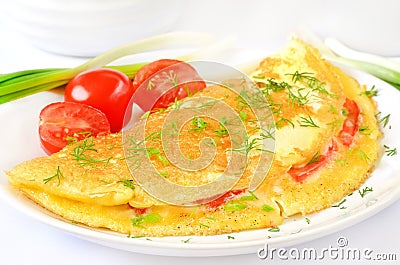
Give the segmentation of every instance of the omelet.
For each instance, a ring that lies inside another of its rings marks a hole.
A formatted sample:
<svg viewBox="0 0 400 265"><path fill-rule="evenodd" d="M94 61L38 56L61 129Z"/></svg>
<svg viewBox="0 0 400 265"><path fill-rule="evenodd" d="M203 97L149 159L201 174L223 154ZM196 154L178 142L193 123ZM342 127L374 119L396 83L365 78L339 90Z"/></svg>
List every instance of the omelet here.
<svg viewBox="0 0 400 265"><path fill-rule="evenodd" d="M6 173L10 183L43 207L69 220L91 226L139 236L211 235L280 226L288 216L311 213L329 207L361 186L372 170L378 158L379 140L381 134L375 114L377 110L375 102L365 93L366 87L361 85L354 79L323 59L318 51L301 40L293 38L279 53L262 61L256 70L249 74L269 107L273 119L268 134L262 130L253 108L244 102L243 95L237 95L229 87L222 85L211 86L173 105L168 110L152 112L145 120L134 127L144 126L144 141L138 142L127 133L112 134L95 138L90 136L79 142L73 142L58 153L22 163ZM227 192L198 205L173 205L160 198L153 197L135 178L135 168L141 166L141 159L135 160L126 149L144 154L163 179L175 184L188 187L205 185L215 182L230 164L229 159L238 151L246 161L239 179ZM192 98L212 98L227 105L237 113L237 122L243 125L246 133L242 144L237 145L227 131L227 118L195 117L177 129L172 122L169 132L178 136L180 154L184 161L195 161L203 156L201 142L212 147L214 151L213 158L206 166L193 170L184 170L172 162L166 151L161 128L174 110L185 107ZM269 170L255 190L248 189L263 155L267 153ZM275 142L274 148L266 150L261 145L266 138Z"/></svg>

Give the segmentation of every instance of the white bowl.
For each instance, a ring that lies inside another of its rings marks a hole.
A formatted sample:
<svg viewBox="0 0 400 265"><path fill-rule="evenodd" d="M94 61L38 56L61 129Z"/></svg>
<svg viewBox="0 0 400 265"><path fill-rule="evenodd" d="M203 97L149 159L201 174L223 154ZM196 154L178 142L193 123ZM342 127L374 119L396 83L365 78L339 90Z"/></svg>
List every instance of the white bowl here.
<svg viewBox="0 0 400 265"><path fill-rule="evenodd" d="M79 56L93 56L118 45L138 39L170 31L180 15L183 8L182 3L178 0L161 1L153 0L37 0L14 0L7 3L3 10L7 10L10 23L17 31L21 33L33 44L41 49L61 54Z"/></svg>

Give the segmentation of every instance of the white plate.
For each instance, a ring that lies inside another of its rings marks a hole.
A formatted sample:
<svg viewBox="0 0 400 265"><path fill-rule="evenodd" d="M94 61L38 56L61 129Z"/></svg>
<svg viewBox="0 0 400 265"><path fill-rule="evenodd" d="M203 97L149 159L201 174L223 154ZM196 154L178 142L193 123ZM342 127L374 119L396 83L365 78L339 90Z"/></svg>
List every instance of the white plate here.
<svg viewBox="0 0 400 265"><path fill-rule="evenodd" d="M218 256L253 253L267 243L270 247L285 247L314 239L343 229L359 222L375 214L392 203L400 197L400 169L399 156L390 157L383 155L372 174L363 187L373 187L373 191L363 198L356 192L351 196L347 197L345 203L346 209L330 208L305 217L301 216L289 218L280 227L280 232L270 232L266 229L248 231L227 235L199 237L129 238L125 235L73 224L49 212L31 201L9 185L2 171L10 169L18 163L38 156L45 155L40 146L38 135L38 118L40 110L49 103L62 100L62 91L55 91L42 93L7 104L0 105L0 122L1 126L0 135L0 197L17 209L29 216L40 221L87 240L108 246L129 251L149 254L175 256ZM388 126L383 129L384 136L381 142L387 146L400 148L400 112L400 93L389 85L367 74L355 70L345 69L349 74L353 76L361 83L370 86L375 85L379 90L379 94L376 98L379 108L383 115L392 114L390 118L391 130ZM311 221L308 224L306 217Z"/></svg>

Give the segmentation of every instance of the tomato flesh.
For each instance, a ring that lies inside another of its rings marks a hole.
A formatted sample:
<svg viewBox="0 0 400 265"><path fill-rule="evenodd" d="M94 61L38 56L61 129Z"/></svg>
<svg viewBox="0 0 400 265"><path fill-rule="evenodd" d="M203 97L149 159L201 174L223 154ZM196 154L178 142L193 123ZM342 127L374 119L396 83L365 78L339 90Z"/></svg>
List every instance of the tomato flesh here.
<svg viewBox="0 0 400 265"><path fill-rule="evenodd" d="M321 154L318 160L318 161L299 167L291 167L289 171L288 172L293 178L295 180L298 182L302 182L308 177L327 164L330 160L334 152L337 151L337 146L335 141L332 141L332 143L329 147L326 153L322 155Z"/></svg>
<svg viewBox="0 0 400 265"><path fill-rule="evenodd" d="M90 106L82 104L67 102L57 102L46 106L41 112L40 115L39 134L42 147L47 154L51 154L59 151L68 144L69 137L73 137L77 140L81 140L88 136L88 134L95 136L110 133L110 125L104 113Z"/></svg>
<svg viewBox="0 0 400 265"><path fill-rule="evenodd" d="M347 98L343 106L347 111L347 116L343 124L343 126L340 132L338 137L340 142L344 145L346 146L350 146L353 142L354 136L358 130L359 125L358 124L360 110L356 102L352 100L348 99Z"/></svg>
<svg viewBox="0 0 400 265"><path fill-rule="evenodd" d="M72 102L86 104L102 111L106 116L110 124L111 132L118 132L124 127L124 117L126 112L127 118L126 116L128 122L132 113L132 105L130 102L134 90L132 84L127 75L121 72L111 69L102 68L85 71L79 74L70 81L67 85L64 94L66 102Z"/></svg>
<svg viewBox="0 0 400 265"><path fill-rule="evenodd" d="M206 84L192 66L182 61L169 59L160 59L162 60L155 61L141 68L135 76L133 82L133 87L135 91L133 98L133 101L141 107L145 112L153 109L166 108L177 99L180 100L205 88Z"/></svg>

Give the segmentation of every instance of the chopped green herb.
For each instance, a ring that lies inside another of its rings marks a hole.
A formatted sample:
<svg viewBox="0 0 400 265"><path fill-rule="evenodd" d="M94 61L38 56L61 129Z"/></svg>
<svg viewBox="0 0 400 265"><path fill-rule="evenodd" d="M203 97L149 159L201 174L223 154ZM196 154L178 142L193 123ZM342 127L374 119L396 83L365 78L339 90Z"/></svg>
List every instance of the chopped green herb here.
<svg viewBox="0 0 400 265"><path fill-rule="evenodd" d="M191 212L190 215L190 217L193 217L197 210L198 210L199 206L195 206Z"/></svg>
<svg viewBox="0 0 400 265"><path fill-rule="evenodd" d="M344 166L348 165L348 162L346 160L340 159L335 159L334 161L339 164Z"/></svg>
<svg viewBox="0 0 400 265"><path fill-rule="evenodd" d="M280 228L278 227L274 227L276 228L271 228L267 230L270 232L280 232Z"/></svg>
<svg viewBox="0 0 400 265"><path fill-rule="evenodd" d="M360 190L358 191L360 196L363 198L367 195L365 194L367 194L373 191L373 188L371 187L367 187L363 188L360 192Z"/></svg>
<svg viewBox="0 0 400 265"><path fill-rule="evenodd" d="M230 201L232 202L229 202L223 207L226 212L230 212L243 210L243 209L247 208L247 205L242 203L236 202Z"/></svg>
<svg viewBox="0 0 400 265"><path fill-rule="evenodd" d="M189 243L189 241L193 238L189 238L185 240L182 240L183 243Z"/></svg>
<svg viewBox="0 0 400 265"><path fill-rule="evenodd" d="M319 128L319 127L314 121L309 114L308 117L304 117L300 116L299 126L300 125L302 127L315 127Z"/></svg>
<svg viewBox="0 0 400 265"><path fill-rule="evenodd" d="M368 89L365 91L360 93L360 95L365 95L369 97L373 97L378 95L378 91L375 87L375 85L374 85L370 88L372 89Z"/></svg>
<svg viewBox="0 0 400 265"><path fill-rule="evenodd" d="M392 150L389 146L385 145L384 146L385 150L385 154L388 156L392 156L397 155L397 148L392 148Z"/></svg>
<svg viewBox="0 0 400 265"><path fill-rule="evenodd" d="M307 164L308 165L314 164L315 163L319 161L321 157L321 156L319 151L317 151L312 157Z"/></svg>
<svg viewBox="0 0 400 265"><path fill-rule="evenodd" d="M352 155L354 152L355 151L356 151L356 155L367 163L371 160L370 159L368 156L362 149L358 148L350 148L348 152L348 155Z"/></svg>
<svg viewBox="0 0 400 265"><path fill-rule="evenodd" d="M138 235L134 236L129 237L131 238L142 238L145 236L141 235Z"/></svg>
<svg viewBox="0 0 400 265"><path fill-rule="evenodd" d="M332 105L330 105L330 107L328 111L329 112L333 114L338 114L338 110Z"/></svg>
<svg viewBox="0 0 400 265"><path fill-rule="evenodd" d="M384 127L382 128L386 128L386 127L389 123L390 118L391 114L389 114L383 117L384 118L379 118L378 122L379 120L379 123ZM378 115L379 117L381 113L379 111Z"/></svg>
<svg viewBox="0 0 400 265"><path fill-rule="evenodd" d="M132 225L135 226L142 228L146 228L141 224L145 223L152 224L160 222L162 219L162 218L159 214L155 213L149 213L151 214L144 215L131 219Z"/></svg>
<svg viewBox="0 0 400 265"><path fill-rule="evenodd" d="M342 201L337 204L332 206L333 207L343 209L346 209L344 208L343 208L343 204L348 200L344 199Z"/></svg>
<svg viewBox="0 0 400 265"><path fill-rule="evenodd" d="M365 135L369 135L371 134L370 129L368 126L360 126L358 131L360 132L358 133Z"/></svg>
<svg viewBox="0 0 400 265"><path fill-rule="evenodd" d="M357 151L357 155L367 163L369 163L370 159L366 153L362 150L358 148Z"/></svg>
<svg viewBox="0 0 400 265"><path fill-rule="evenodd" d="M44 183L46 184L55 178L57 178L58 183L57 186L59 186L61 181L61 178L65 178L64 177L60 169L60 166L57 166L57 170L55 174L52 176L48 178L43 179Z"/></svg>
<svg viewBox="0 0 400 265"><path fill-rule="evenodd" d="M239 199L246 201L258 200L258 197L251 191L247 191L251 194L250 195L244 196L243 196Z"/></svg>
<svg viewBox="0 0 400 265"><path fill-rule="evenodd" d="M162 218L159 214L155 213L149 213L151 214L144 215L143 218L144 222L152 224L160 222L162 219Z"/></svg>
<svg viewBox="0 0 400 265"><path fill-rule="evenodd" d="M266 204L265 204L262 206L262 210L267 212L274 211L274 208Z"/></svg>
<svg viewBox="0 0 400 265"><path fill-rule="evenodd" d="M275 126L278 128L282 128L286 123L290 124L293 128L295 127L293 122L286 118L283 117L279 119L275 122Z"/></svg>
<svg viewBox="0 0 400 265"><path fill-rule="evenodd" d="M311 221L309 218L305 218L305 219L308 225L309 223L310 225Z"/></svg>
<svg viewBox="0 0 400 265"><path fill-rule="evenodd" d="M228 135L228 132L227 129L223 126L227 124L227 122L226 117L222 117L220 121L220 129L214 131L217 136L222 137Z"/></svg>
<svg viewBox="0 0 400 265"><path fill-rule="evenodd" d="M200 227L204 227L209 229L211 227L205 224L201 223L200 224L199 223Z"/></svg>
<svg viewBox="0 0 400 265"><path fill-rule="evenodd" d="M169 161L162 155L160 149L158 148L145 148L149 157L153 155L157 157L159 161L160 161L165 165L169 165Z"/></svg>
<svg viewBox="0 0 400 265"><path fill-rule="evenodd" d="M169 108L173 110L179 110L182 104L182 101L178 100L178 98L175 98L175 99L173 103L169 105ZM164 110L163 108L162 110Z"/></svg>
<svg viewBox="0 0 400 265"><path fill-rule="evenodd" d="M112 157L111 157L100 159L95 158L87 155L87 152L92 152L97 153L97 151L94 147L95 145L94 138L95 137L91 136L89 138L85 138L80 144L75 147L73 153L71 154L74 158L81 165L92 165L96 163L104 163L105 166L108 166L108 164Z"/></svg>
<svg viewBox="0 0 400 265"><path fill-rule="evenodd" d="M148 118L150 114L150 111L148 111L144 113L140 118L140 120L142 120Z"/></svg>
<svg viewBox="0 0 400 265"><path fill-rule="evenodd" d="M229 239L233 239L234 241L235 237L228 235L227 238Z"/></svg>
<svg viewBox="0 0 400 265"><path fill-rule="evenodd" d="M108 150L111 150L115 147L114 144L110 144L108 147Z"/></svg>
<svg viewBox="0 0 400 265"><path fill-rule="evenodd" d="M246 121L248 118L248 116L242 109L239 113L240 118L244 121Z"/></svg>
<svg viewBox="0 0 400 265"><path fill-rule="evenodd" d="M300 88L296 90L294 90L290 88L288 88L288 90L289 102L293 105L297 104L295 105L301 106L305 105L309 103L309 93L311 92L307 92L306 94L304 94L301 92L305 89L304 88Z"/></svg>
<svg viewBox="0 0 400 265"><path fill-rule="evenodd" d="M333 129L338 127L342 125L342 119L336 119L331 122L327 123L327 125L329 125L332 129L333 131Z"/></svg>
<svg viewBox="0 0 400 265"><path fill-rule="evenodd" d="M192 127L192 131L202 132L203 131L207 128L207 123L200 117L197 117L193 118L190 124Z"/></svg>
<svg viewBox="0 0 400 265"><path fill-rule="evenodd" d="M133 191L135 188L135 183L134 185L133 180L121 180L117 182L122 183L123 183L124 186L132 189Z"/></svg>
<svg viewBox="0 0 400 265"><path fill-rule="evenodd" d="M165 178L168 176L168 172L158 172L159 175Z"/></svg>

